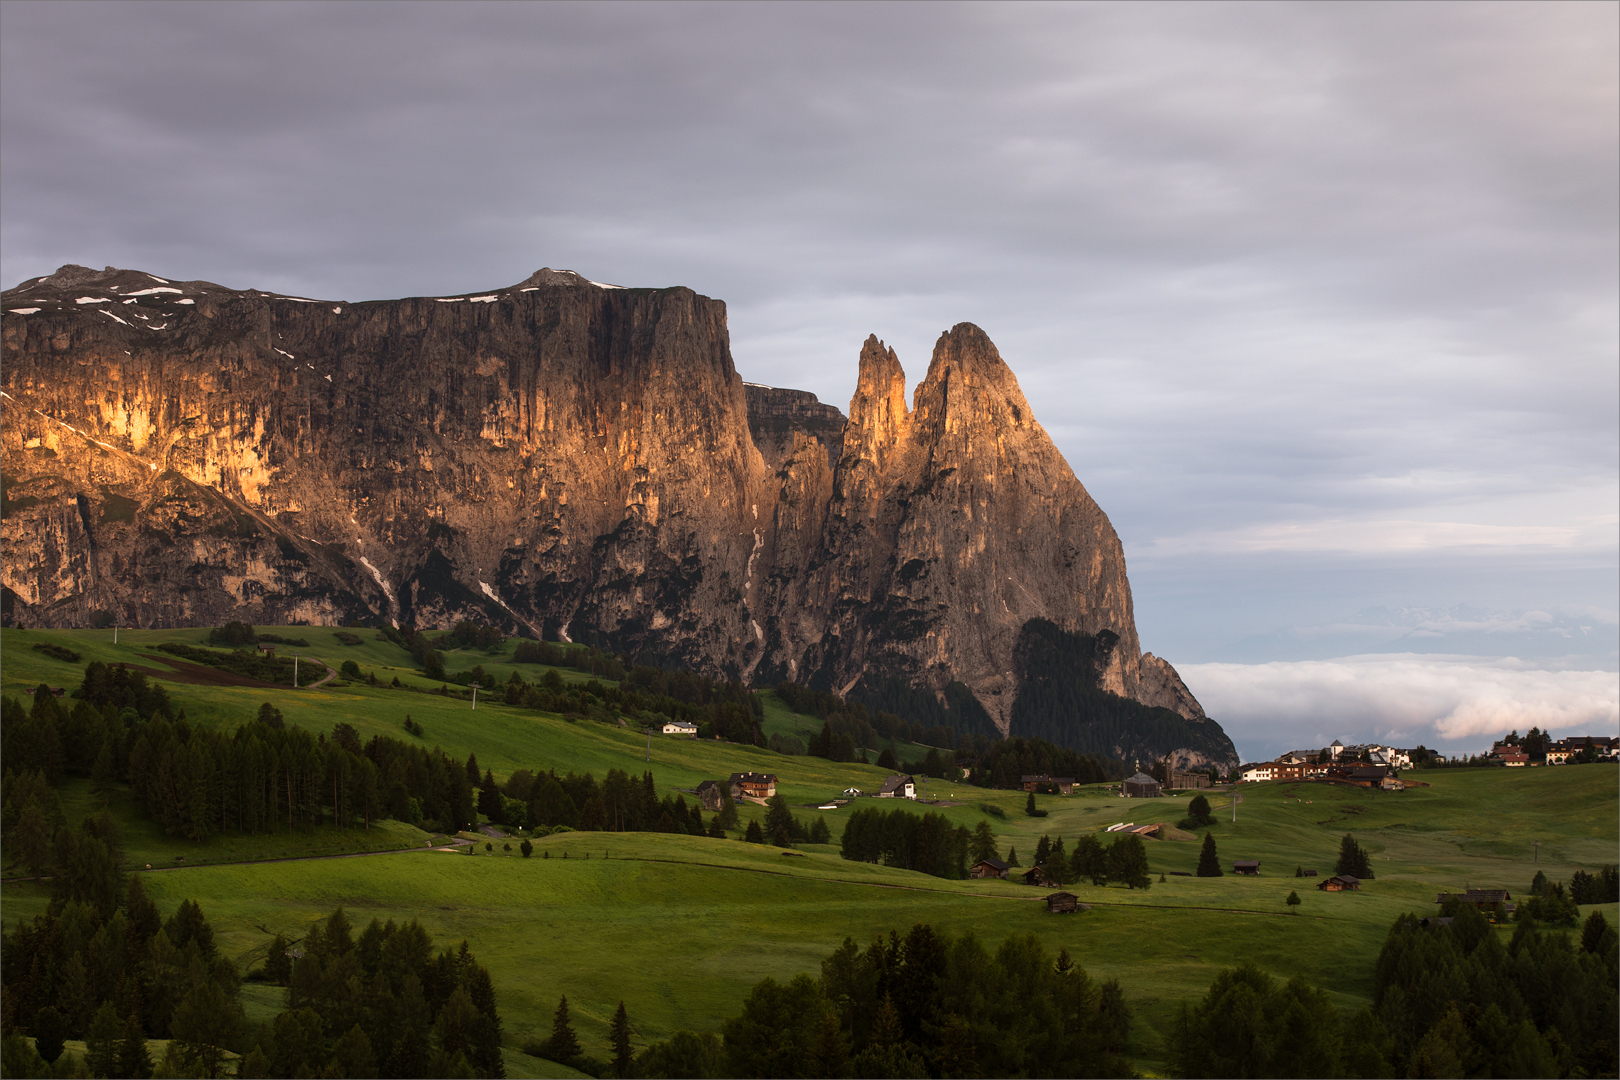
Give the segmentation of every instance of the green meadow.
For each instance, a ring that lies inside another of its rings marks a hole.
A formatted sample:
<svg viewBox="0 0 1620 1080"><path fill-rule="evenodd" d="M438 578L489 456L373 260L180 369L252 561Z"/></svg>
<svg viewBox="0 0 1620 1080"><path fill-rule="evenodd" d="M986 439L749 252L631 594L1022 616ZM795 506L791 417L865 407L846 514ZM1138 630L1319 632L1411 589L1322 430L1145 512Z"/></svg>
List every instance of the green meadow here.
<svg viewBox="0 0 1620 1080"><path fill-rule="evenodd" d="M152 864L147 889L165 910L188 898L202 904L226 952L250 970L277 931L293 937L341 904L354 920L418 918L441 945L465 939L496 978L513 1076L563 1074L516 1051L529 1038L545 1037L558 996L566 993L586 1052L605 1057L608 1020L623 999L641 1046L681 1028L714 1029L734 1014L755 981L810 972L847 936L859 941L922 921L996 945L1009 934L1035 933L1052 952L1064 947L1096 978L1119 978L1134 1009L1133 1053L1144 1071L1162 1068L1166 1036L1180 1003L1202 996L1218 969L1248 960L1284 979L1302 973L1348 1010L1369 1003L1374 960L1390 923L1402 912L1432 913L1436 893L1473 886L1525 891L1538 868L1557 880L1616 861L1620 838L1616 770L1606 766L1410 773L1429 785L1392 793L1317 784L1245 784L1235 813L1228 792L1210 793L1218 820L1212 829L1227 876L1192 878L1201 838L1147 841L1152 888L1069 886L1091 910L1068 916L1047 916L1039 890L1008 882L952 881L838 858L836 840L851 808L822 811L816 805L846 787L876 788L881 770L714 742L652 736L626 728L487 704L355 684L308 689L167 683L172 698L193 722L235 725L272 700L291 722L324 732L340 722L402 739L405 713L424 724L427 743L505 774L516 768L654 771L662 794L745 769L774 772L800 817L825 816L836 843L801 846L794 855L738 841L655 834L568 833L541 839L529 860L495 845L472 855L427 850L428 834L391 821L368 830L265 837L216 837L198 846L164 835L115 794L130 865ZM1025 795L931 780L928 797L956 825L991 823L1004 854L1013 845L1027 867L1041 834L1072 839L1119 822L1172 824L1185 814L1186 797L1125 801L1098 787L1036 800L1046 818L1024 816ZM98 658L160 669L151 646L168 639L202 645L206 630L140 631L66 633L4 630L0 690L10 695L42 681L76 687L83 662ZM276 631L310 640L308 655L426 686L403 651L360 630L361 646L343 646L327 628L295 627ZM1348 831L1369 851L1376 876L1358 893L1322 894L1313 884L1332 873L1340 839ZM3 886L7 922L42 911L46 887L13 880ZM813 732L814 718L796 716L772 696L767 701L767 732ZM96 808L86 783L70 780L62 794L70 816ZM81 665L64 664L31 649L36 640L63 643L83 654ZM278 991L249 983L246 998L255 1017L278 1008ZM452 672L480 663L503 679L511 668L478 653L450 653ZM1231 876L1234 859L1260 859L1259 877ZM532 682L543 670L521 665Z"/></svg>

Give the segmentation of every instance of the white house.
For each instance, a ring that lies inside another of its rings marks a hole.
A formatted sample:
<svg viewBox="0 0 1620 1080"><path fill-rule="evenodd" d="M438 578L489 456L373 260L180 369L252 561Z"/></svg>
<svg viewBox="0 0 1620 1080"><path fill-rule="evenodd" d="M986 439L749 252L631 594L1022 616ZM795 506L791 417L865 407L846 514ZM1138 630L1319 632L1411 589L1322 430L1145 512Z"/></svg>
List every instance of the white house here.
<svg viewBox="0 0 1620 1080"><path fill-rule="evenodd" d="M915 782L910 775L891 775L885 781L877 797L903 797L909 799L916 799Z"/></svg>
<svg viewBox="0 0 1620 1080"><path fill-rule="evenodd" d="M1272 780L1273 762L1256 764L1246 765L1240 770L1240 778L1242 782L1259 782Z"/></svg>
<svg viewBox="0 0 1620 1080"><path fill-rule="evenodd" d="M696 738L698 733L697 725L682 721L667 721L662 728L662 733L668 735L675 735Z"/></svg>

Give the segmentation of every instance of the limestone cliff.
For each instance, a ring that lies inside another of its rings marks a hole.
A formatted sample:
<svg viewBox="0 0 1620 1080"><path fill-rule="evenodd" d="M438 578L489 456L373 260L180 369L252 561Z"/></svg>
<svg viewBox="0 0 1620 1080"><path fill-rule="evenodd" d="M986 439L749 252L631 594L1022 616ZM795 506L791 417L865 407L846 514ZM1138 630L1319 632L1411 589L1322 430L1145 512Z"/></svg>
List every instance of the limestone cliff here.
<svg viewBox="0 0 1620 1080"><path fill-rule="evenodd" d="M4 619L13 625L74 626L114 617L128 624L388 620L430 629L468 616L761 683L788 677L846 692L883 683L966 703L1006 733L1019 681L1012 653L1031 619L1116 641L1099 676L1104 689L1194 718L1203 713L1167 664L1140 654L1119 538L1039 425L996 347L971 323L944 333L910 408L899 358L874 338L865 343L848 419L802 392L745 386L732 365L723 303L684 289L622 289L546 268L520 284L477 294L357 303L324 301L72 266L4 293L0 459L4 466Z"/></svg>

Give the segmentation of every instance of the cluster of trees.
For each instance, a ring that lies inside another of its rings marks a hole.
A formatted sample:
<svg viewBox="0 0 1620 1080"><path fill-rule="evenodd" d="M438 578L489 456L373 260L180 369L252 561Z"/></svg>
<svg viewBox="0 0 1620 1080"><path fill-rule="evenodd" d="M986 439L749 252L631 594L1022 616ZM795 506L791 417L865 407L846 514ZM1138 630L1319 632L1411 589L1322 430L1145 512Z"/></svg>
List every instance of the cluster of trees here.
<svg viewBox="0 0 1620 1080"><path fill-rule="evenodd" d="M1018 789L1024 775L1073 776L1078 784L1100 783L1123 777L1126 773L1123 763L1102 759L1072 750L1038 738L1011 737L997 740L964 740L957 753L957 763L971 769L970 782L983 788Z"/></svg>
<svg viewBox="0 0 1620 1080"><path fill-rule="evenodd" d="M237 621L231 621L220 627L212 628L207 639L208 644L236 649L263 643L304 647L309 647L309 642L302 638L287 638L271 632L256 632L252 625ZM359 639L349 635L339 633L339 638L354 638L349 643L358 643Z"/></svg>
<svg viewBox="0 0 1620 1080"><path fill-rule="evenodd" d="M589 646L522 640L514 645L513 659L514 663L529 663L571 668L602 678L618 681L625 677L626 666L624 660Z"/></svg>
<svg viewBox="0 0 1620 1080"><path fill-rule="evenodd" d="M874 807L855 810L846 821L841 843L841 855L845 860L862 861L917 871L948 879L966 878L972 833L964 827L952 827L945 815L931 811L920 816L901 806L887 811Z"/></svg>
<svg viewBox="0 0 1620 1080"><path fill-rule="evenodd" d="M944 1076L1134 1076L1124 1055L1131 1020L1118 981L1096 982L1062 950L1054 959L1034 935L1011 936L993 953L971 934L956 938L919 923L906 934L875 938L864 951L850 939L823 961L819 980L803 974L784 984L768 978L755 985L739 1014L724 1023L721 1036L684 1031L643 1051L633 1066L640 1076L909 1077Z"/></svg>
<svg viewBox="0 0 1620 1080"><path fill-rule="evenodd" d="M558 776L554 769L537 775L525 767L514 771L504 785L497 785L492 773L486 772L478 796L478 809L496 823L527 827L541 832L563 828L584 831L688 833L692 835L713 835L705 826L700 803L687 804L683 795L658 797L655 779L651 770L637 778L620 769L611 769L600 783L589 773ZM726 828L724 811L714 817ZM736 823L735 807L731 805L730 823ZM469 769L476 769L476 756L469 759Z"/></svg>
<svg viewBox="0 0 1620 1080"><path fill-rule="evenodd" d="M373 919L357 936L341 906L323 924L312 925L303 938L291 941L279 933L269 946L261 977L287 987L286 1010L259 1026L241 1064L241 1077L334 1076L357 1077L504 1077L500 1021L491 977L462 941L459 949L445 948L435 956L431 937L415 919L402 925Z"/></svg>
<svg viewBox="0 0 1620 1080"><path fill-rule="evenodd" d="M617 685L605 684L594 677L582 685L566 683L554 666L532 684L514 670L505 687L505 704L606 720L616 715L629 715L654 724L665 718L687 721L699 727L700 737L718 737L749 745L766 745L759 725L764 713L761 701L735 680L721 682L685 672L670 672L648 667L635 667ZM453 682L488 684L481 665L456 676ZM563 651L560 646L538 643L536 648ZM586 652L582 649L569 649L570 654ZM520 643L519 652L529 643Z"/></svg>
<svg viewBox="0 0 1620 1080"><path fill-rule="evenodd" d="M1578 904L1620 903L1620 866L1611 864L1592 874L1584 870L1576 870L1572 875L1568 886L1570 897Z"/></svg>
<svg viewBox="0 0 1620 1080"><path fill-rule="evenodd" d="M1320 1077L1456 1076L1507 1077L1601 1076L1616 1073L1616 980L1620 973L1620 940L1600 913L1593 912L1577 942L1567 934L1542 933L1532 922L1521 923L1506 947L1477 908L1459 902L1448 905L1449 925L1407 914L1394 922L1375 966L1373 1004L1346 1018L1333 1007L1327 995L1298 977L1282 985L1250 964L1220 973L1201 1002L1183 1008L1170 1040L1172 1067L1179 1076Z"/></svg>
<svg viewBox="0 0 1620 1080"><path fill-rule="evenodd" d="M5 1038L6 1075L48 1075L41 1066L54 1065L60 1074L149 1077L154 1070L144 1041L149 1037L172 1039L166 1075L219 1076L224 1050L240 1050L243 1022L237 969L215 948L212 929L196 904L186 901L166 920L146 894L138 874L123 880L116 831L104 816L58 833L57 847L62 866L52 880L52 898L45 915L19 923L0 943L0 1031ZM87 1039L87 1061L76 1063L60 1062L64 1039ZM34 1035L38 1049L30 1050L19 1035Z"/></svg>
<svg viewBox="0 0 1620 1080"><path fill-rule="evenodd" d="M157 646L157 650L169 653L190 662L212 667L265 683L292 685L296 676L300 685L308 685L324 677L321 665L311 662L300 665L292 657L274 657L252 650L238 649L228 652L193 647L180 643L167 642Z"/></svg>
<svg viewBox="0 0 1620 1080"><path fill-rule="evenodd" d="M1522 922L1527 920L1555 926L1572 927L1579 921L1579 904L1613 903L1620 899L1620 874L1614 866L1603 868L1595 875L1582 870L1575 871L1567 887L1561 883L1551 881L1539 870L1532 881L1527 895L1521 897L1514 914L1515 920Z"/></svg>
<svg viewBox="0 0 1620 1080"><path fill-rule="evenodd" d="M1189 802L1187 815L1177 823L1177 827L1186 830L1194 830L1208 827L1216 823L1207 798L1200 794L1193 797Z"/></svg>
<svg viewBox="0 0 1620 1080"><path fill-rule="evenodd" d="M824 721L824 731L835 741L826 745L824 751L811 747L812 754L838 761L852 761L857 747L876 747L898 739L950 750L957 746L958 731L947 723L928 724L903 718L895 711L872 707L860 700L847 700L829 691L812 689L792 682L781 682L775 688L777 695L797 713L814 716ZM847 745L835 740L848 739Z"/></svg>
<svg viewBox="0 0 1620 1080"><path fill-rule="evenodd" d="M1342 839L1340 849L1335 868L1335 874L1352 876L1362 880L1370 880L1374 878L1369 856L1352 835L1347 833Z"/></svg>
<svg viewBox="0 0 1620 1080"><path fill-rule="evenodd" d="M1032 865L1040 867L1055 885L1076 884L1087 881L1096 886L1104 886L1112 882L1123 884L1132 889L1147 889L1151 887L1151 875L1145 846L1141 838L1134 834L1115 834L1111 844L1104 845L1097 834L1084 834L1075 840L1073 850L1066 852L1063 837L1051 841L1043 835L1036 848Z"/></svg>

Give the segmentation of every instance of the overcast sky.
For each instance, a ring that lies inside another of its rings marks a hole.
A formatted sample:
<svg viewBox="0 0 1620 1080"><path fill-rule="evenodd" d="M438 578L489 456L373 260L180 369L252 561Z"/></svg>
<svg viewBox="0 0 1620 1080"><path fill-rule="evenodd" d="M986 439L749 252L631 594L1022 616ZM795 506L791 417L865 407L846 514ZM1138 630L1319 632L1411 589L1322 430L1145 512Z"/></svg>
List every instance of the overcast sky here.
<svg viewBox="0 0 1620 1080"><path fill-rule="evenodd" d="M9 286L72 261L344 300L458 292L512 284L544 264L631 286L685 285L728 302L734 359L746 379L807 389L846 408L865 335L884 337L917 381L941 330L972 320L995 339L1050 433L1124 539L1143 646L1170 659L1248 759L1341 737L1479 750L1511 727L1614 733L1620 726L1620 445L1617 12L1615 3L959 5L83 3L0 4L0 278Z"/></svg>

